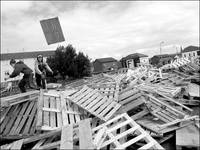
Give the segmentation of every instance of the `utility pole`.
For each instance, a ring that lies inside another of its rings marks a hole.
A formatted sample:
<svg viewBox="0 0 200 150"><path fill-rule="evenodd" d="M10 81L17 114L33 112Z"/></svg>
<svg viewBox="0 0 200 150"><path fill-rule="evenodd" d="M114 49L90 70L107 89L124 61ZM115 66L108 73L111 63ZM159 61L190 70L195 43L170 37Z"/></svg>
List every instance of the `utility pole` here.
<svg viewBox="0 0 200 150"><path fill-rule="evenodd" d="M161 44L165 43L163 42L164 41L160 42L160 54L161 56L162 49L161 48Z"/></svg>

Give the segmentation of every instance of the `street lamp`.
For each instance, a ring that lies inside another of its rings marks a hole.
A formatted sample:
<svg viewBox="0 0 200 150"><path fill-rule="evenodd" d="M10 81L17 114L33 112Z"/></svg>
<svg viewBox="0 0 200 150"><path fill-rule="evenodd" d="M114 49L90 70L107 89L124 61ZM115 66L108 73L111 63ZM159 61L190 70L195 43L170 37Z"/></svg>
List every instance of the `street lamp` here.
<svg viewBox="0 0 200 150"><path fill-rule="evenodd" d="M165 43L163 42L164 41L160 42L160 55L161 53L161 44Z"/></svg>

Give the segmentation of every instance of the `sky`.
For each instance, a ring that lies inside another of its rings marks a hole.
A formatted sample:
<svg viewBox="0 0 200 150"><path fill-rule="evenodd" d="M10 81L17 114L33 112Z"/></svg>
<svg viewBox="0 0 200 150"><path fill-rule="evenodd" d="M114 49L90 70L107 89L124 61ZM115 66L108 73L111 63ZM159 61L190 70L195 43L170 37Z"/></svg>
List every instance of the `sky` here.
<svg viewBox="0 0 200 150"><path fill-rule="evenodd" d="M176 53L182 45L183 48L190 45L199 46L199 1L112 1L1 1L1 53L26 52L35 51L54 50L60 45L66 45L71 44L79 51L83 52L93 59L105 57L112 57L119 59L129 54L136 53L142 53L151 56L156 54L160 54L160 46L161 48L161 53ZM40 20L51 18L58 17L65 37L65 42L49 45L48 46L40 24Z"/></svg>

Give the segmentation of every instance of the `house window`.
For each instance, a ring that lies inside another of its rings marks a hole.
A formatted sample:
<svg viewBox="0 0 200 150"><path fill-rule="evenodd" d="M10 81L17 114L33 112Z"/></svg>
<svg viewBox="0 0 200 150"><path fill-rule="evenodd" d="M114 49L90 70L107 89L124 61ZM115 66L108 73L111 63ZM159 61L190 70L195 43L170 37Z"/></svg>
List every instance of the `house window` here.
<svg viewBox="0 0 200 150"><path fill-rule="evenodd" d="M195 56L195 52L193 52L193 56Z"/></svg>
<svg viewBox="0 0 200 150"><path fill-rule="evenodd" d="M184 54L184 57L186 57L186 54Z"/></svg>
<svg viewBox="0 0 200 150"><path fill-rule="evenodd" d="M191 54L189 52L189 57L191 57Z"/></svg>
<svg viewBox="0 0 200 150"><path fill-rule="evenodd" d="M200 56L200 49L198 52L197 50L197 55Z"/></svg>

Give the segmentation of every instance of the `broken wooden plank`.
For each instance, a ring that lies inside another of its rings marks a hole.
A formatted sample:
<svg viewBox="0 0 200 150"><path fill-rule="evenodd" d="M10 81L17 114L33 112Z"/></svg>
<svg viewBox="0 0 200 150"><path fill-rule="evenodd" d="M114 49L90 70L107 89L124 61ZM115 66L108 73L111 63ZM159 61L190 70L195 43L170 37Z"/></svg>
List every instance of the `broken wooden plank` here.
<svg viewBox="0 0 200 150"><path fill-rule="evenodd" d="M63 126L62 129L61 136L61 140L60 149L73 149L73 126L71 125L66 125L68 126Z"/></svg>
<svg viewBox="0 0 200 150"><path fill-rule="evenodd" d="M176 130L176 146L179 147L188 147L199 148L199 129L197 128L192 124L191 125L184 127L180 129Z"/></svg>
<svg viewBox="0 0 200 150"><path fill-rule="evenodd" d="M9 149L14 150L20 150L22 146L23 142L23 139L19 140L13 143L12 147Z"/></svg>
<svg viewBox="0 0 200 150"><path fill-rule="evenodd" d="M94 147L92 137L92 132L90 124L90 122L87 118L87 120L84 120L80 122L79 127L79 137L80 149L94 149Z"/></svg>
<svg viewBox="0 0 200 150"><path fill-rule="evenodd" d="M38 130L42 127L43 123L43 114L42 110L44 103L43 90L40 90L40 94L39 98L37 102L37 118L36 129Z"/></svg>

